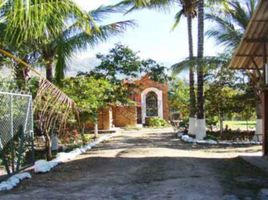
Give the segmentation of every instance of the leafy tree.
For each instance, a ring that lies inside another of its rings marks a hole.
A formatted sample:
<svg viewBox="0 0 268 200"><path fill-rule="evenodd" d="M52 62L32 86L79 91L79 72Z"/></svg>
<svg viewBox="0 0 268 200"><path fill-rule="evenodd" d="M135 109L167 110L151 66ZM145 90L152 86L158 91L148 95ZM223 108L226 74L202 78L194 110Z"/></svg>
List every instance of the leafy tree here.
<svg viewBox="0 0 268 200"><path fill-rule="evenodd" d="M177 79L171 81L169 87L169 103L171 112L179 112L181 117L184 119L188 119L189 113L189 90L188 83L185 81Z"/></svg>
<svg viewBox="0 0 268 200"><path fill-rule="evenodd" d="M110 103L112 103L114 90L113 86L108 80L104 79L96 79L93 77L81 76L77 76L79 77L64 79L64 86L63 90L74 100L77 105L79 109L79 116L81 123L82 134L84 132L85 124L90 120L94 123L95 127L94 133L96 138L98 135L98 114L99 110L105 107Z"/></svg>
<svg viewBox="0 0 268 200"><path fill-rule="evenodd" d="M167 71L166 67L162 65L151 59L147 59L142 61L142 71L149 76L152 80L157 82L164 83L168 82L171 78L167 75Z"/></svg>
<svg viewBox="0 0 268 200"><path fill-rule="evenodd" d="M141 65L141 61L137 54L137 52L135 52L128 47L124 45L120 44L115 44L115 47L111 49L107 55L101 54L97 54L96 57L102 62L90 73L105 77L114 83L120 82L127 79L137 78L140 74L142 70Z"/></svg>
<svg viewBox="0 0 268 200"><path fill-rule="evenodd" d="M236 113L239 114L243 112L245 117L250 111L252 112L254 107L252 103L254 101L252 88L245 84L245 79L242 73L238 73L226 67L227 62L220 67L215 67L214 69L210 69L208 74L206 76L207 83L205 92L206 104L205 102L207 121L215 121L220 122L220 129L223 133L223 121L227 115L229 119Z"/></svg>
<svg viewBox="0 0 268 200"><path fill-rule="evenodd" d="M111 49L107 55L103 54L97 54L96 57L101 61L99 65L94 69L88 73L78 73L81 74L87 74L91 76L100 77L98 78L104 77L109 80L113 83L120 84L126 80L131 80L139 78L144 75L149 75L152 80L160 82L166 82L170 79L167 74L167 70L164 66L159 64L155 61L151 59L143 60L139 57L137 52L135 52L127 46L120 44L115 44L115 47Z"/></svg>

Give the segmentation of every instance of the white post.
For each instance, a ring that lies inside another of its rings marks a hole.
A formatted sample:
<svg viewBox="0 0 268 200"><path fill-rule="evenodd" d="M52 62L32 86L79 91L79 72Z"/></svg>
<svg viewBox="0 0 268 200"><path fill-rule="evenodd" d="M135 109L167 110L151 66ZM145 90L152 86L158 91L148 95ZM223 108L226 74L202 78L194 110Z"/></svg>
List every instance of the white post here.
<svg viewBox="0 0 268 200"><path fill-rule="evenodd" d="M195 133L196 129L196 118L191 118L190 116L189 120L189 124L188 133L190 135L195 135L196 131Z"/></svg>
<svg viewBox="0 0 268 200"><path fill-rule="evenodd" d="M205 119L197 119L196 122L196 129L195 131L196 139L200 140L204 139L205 136L206 138L206 124Z"/></svg>
<svg viewBox="0 0 268 200"><path fill-rule="evenodd" d="M262 142L263 136L263 129L262 131L263 120L261 119L257 119L256 121L256 125L255 134L253 140L258 142Z"/></svg>

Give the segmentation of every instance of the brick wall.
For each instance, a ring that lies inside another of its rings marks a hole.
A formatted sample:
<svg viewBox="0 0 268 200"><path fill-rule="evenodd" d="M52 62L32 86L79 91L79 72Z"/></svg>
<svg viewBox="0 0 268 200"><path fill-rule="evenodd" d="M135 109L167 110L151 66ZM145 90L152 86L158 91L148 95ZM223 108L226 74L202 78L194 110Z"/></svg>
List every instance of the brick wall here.
<svg viewBox="0 0 268 200"><path fill-rule="evenodd" d="M99 130L109 130L111 127L110 109L111 108L104 108L106 109L102 109L99 111L98 122L98 126ZM94 128L94 124L92 122L88 122L86 126L86 129L93 130Z"/></svg>
<svg viewBox="0 0 268 200"><path fill-rule="evenodd" d="M144 76L143 78L135 82L136 85L138 86L136 90L134 95L132 96L132 100L136 101L139 106L141 105L141 92L147 88L154 87L152 88L156 88L162 91L163 93L163 117L165 120L169 120L169 110L168 93L168 85L166 84L156 82L150 79L149 76Z"/></svg>
<svg viewBox="0 0 268 200"><path fill-rule="evenodd" d="M113 125L116 127L137 126L137 107L135 106L116 106L114 107L113 108Z"/></svg>

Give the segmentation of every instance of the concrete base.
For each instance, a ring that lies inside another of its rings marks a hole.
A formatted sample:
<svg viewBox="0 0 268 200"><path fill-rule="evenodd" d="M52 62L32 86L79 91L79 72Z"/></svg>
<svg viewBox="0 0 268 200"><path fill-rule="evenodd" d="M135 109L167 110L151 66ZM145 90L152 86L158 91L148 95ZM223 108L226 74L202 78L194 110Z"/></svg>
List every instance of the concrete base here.
<svg viewBox="0 0 268 200"><path fill-rule="evenodd" d="M189 118L189 123L188 134L193 135L195 135L196 125L196 118Z"/></svg>
<svg viewBox="0 0 268 200"><path fill-rule="evenodd" d="M205 119L196 119L196 129L195 133L196 137L197 140L201 140L205 138L203 137L206 137L206 124Z"/></svg>
<svg viewBox="0 0 268 200"><path fill-rule="evenodd" d="M263 138L263 129L262 131L263 125L263 120L261 119L257 119L256 121L256 125L255 134L253 140L258 142L262 142Z"/></svg>

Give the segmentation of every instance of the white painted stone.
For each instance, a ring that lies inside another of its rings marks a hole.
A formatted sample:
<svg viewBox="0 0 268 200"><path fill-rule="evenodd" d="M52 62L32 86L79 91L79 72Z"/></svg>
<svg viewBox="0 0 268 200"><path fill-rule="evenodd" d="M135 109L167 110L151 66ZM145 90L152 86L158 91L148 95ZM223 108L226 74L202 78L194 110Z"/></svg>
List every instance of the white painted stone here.
<svg viewBox="0 0 268 200"><path fill-rule="evenodd" d="M189 118L189 124L188 133L191 135L195 135L196 125L196 118Z"/></svg>
<svg viewBox="0 0 268 200"><path fill-rule="evenodd" d="M67 161L72 160L76 157L89 150L98 144L104 141L109 139L117 134L118 133L114 133L109 135L104 135L96 139L95 141L91 142L84 146L75 149L70 152L67 153L63 152L57 154L56 158L50 161L43 160L39 160L35 162L34 169L35 173L44 173L48 172L52 169L59 164Z"/></svg>
<svg viewBox="0 0 268 200"><path fill-rule="evenodd" d="M199 140L203 140L204 138L205 136L206 138L206 124L205 119L196 119L196 127L195 131L196 139Z"/></svg>
<svg viewBox="0 0 268 200"><path fill-rule="evenodd" d="M180 138L185 142L190 143L194 143L195 141L196 140L191 137L187 135L184 135Z"/></svg>
<svg viewBox="0 0 268 200"><path fill-rule="evenodd" d="M0 191L3 191L10 190L17 186L19 183L20 182L25 179L31 178L31 177L30 173L26 172L23 173L17 174L16 174L12 176L6 181L1 182L0 185Z"/></svg>
<svg viewBox="0 0 268 200"><path fill-rule="evenodd" d="M262 123L263 125L262 121L264 120L260 119L257 119L256 121L256 125L255 134L253 139L255 140L253 141L262 142L263 137L261 136L263 136Z"/></svg>

